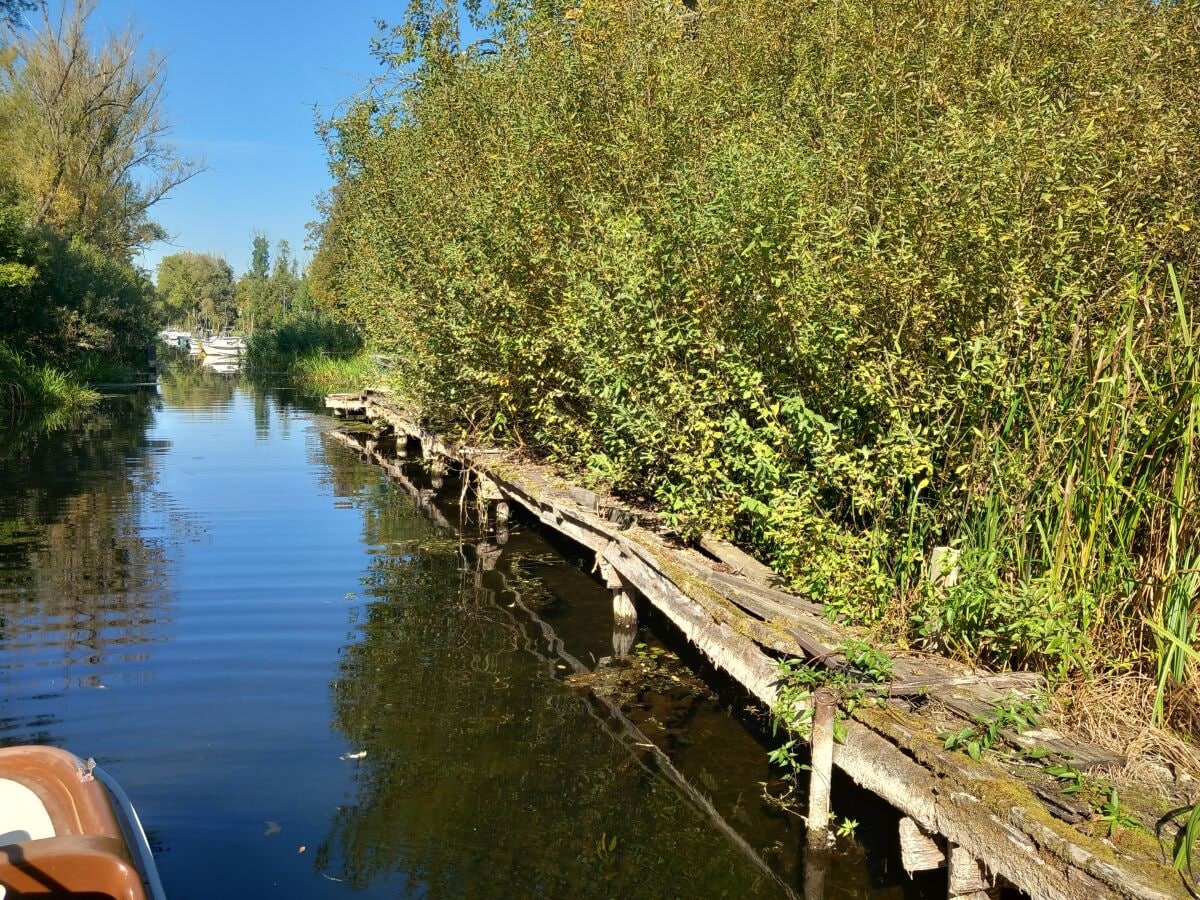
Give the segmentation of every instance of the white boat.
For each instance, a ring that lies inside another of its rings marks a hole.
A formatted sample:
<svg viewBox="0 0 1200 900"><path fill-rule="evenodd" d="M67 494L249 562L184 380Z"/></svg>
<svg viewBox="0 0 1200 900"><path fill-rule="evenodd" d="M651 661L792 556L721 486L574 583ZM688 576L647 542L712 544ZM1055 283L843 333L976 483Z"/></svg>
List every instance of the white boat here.
<svg viewBox="0 0 1200 900"><path fill-rule="evenodd" d="M238 336L226 336L207 337L202 340L202 347L204 354L212 356L235 356L245 352L246 346L245 338Z"/></svg>

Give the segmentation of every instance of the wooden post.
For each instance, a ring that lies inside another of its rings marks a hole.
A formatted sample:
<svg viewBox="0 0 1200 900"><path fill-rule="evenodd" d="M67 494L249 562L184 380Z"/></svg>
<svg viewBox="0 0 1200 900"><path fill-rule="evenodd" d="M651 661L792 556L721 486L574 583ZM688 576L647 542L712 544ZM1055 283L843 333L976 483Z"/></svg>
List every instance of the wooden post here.
<svg viewBox="0 0 1200 900"><path fill-rule="evenodd" d="M613 608L614 614L613 647L615 658L621 658L628 655L631 650L636 638L638 622L636 610L631 596L627 588L623 586L613 591Z"/></svg>
<svg viewBox="0 0 1200 900"><path fill-rule="evenodd" d="M825 900L827 895L826 888L826 883L831 861L830 856L823 847L819 848L810 845L804 856L804 900Z"/></svg>
<svg viewBox="0 0 1200 900"><path fill-rule="evenodd" d="M628 589L623 586L613 590L613 601L614 621L618 624L627 624L636 627L638 619L636 609Z"/></svg>
<svg viewBox="0 0 1200 900"><path fill-rule="evenodd" d="M613 566L600 553L597 557L597 564L606 586L612 589L614 622L613 640L614 658L621 658L628 655L636 638L638 619L631 589Z"/></svg>
<svg viewBox="0 0 1200 900"><path fill-rule="evenodd" d="M636 640L637 632L637 623L626 623L614 622L612 639L613 651L613 659L619 659L628 656Z"/></svg>
<svg viewBox="0 0 1200 900"><path fill-rule="evenodd" d="M961 554L960 550L946 546L939 546L932 549L928 570L928 580L935 586L947 590L955 586L958 582L960 574L958 564Z"/></svg>
<svg viewBox="0 0 1200 900"><path fill-rule="evenodd" d="M899 834L902 866L910 876L915 872L939 868L945 864L945 855L934 838L923 829L919 824L909 817L903 817L899 823Z"/></svg>
<svg viewBox="0 0 1200 900"><path fill-rule="evenodd" d="M501 547L486 541L481 541L475 545L476 556L479 562L481 571L491 571L495 569L502 552Z"/></svg>
<svg viewBox="0 0 1200 900"><path fill-rule="evenodd" d="M956 845L951 845L948 858L948 899L953 900L990 900L994 890L991 880L987 876L981 864L966 851Z"/></svg>
<svg viewBox="0 0 1200 900"><path fill-rule="evenodd" d="M811 766L807 823L808 848L813 849L824 849L829 843L830 802L833 748L834 739L833 730L837 699L836 693L827 686L816 690L813 695L814 713L811 729Z"/></svg>
<svg viewBox="0 0 1200 900"><path fill-rule="evenodd" d="M510 517L510 507L506 500L501 500L496 503L495 510L495 518L498 527L508 522Z"/></svg>

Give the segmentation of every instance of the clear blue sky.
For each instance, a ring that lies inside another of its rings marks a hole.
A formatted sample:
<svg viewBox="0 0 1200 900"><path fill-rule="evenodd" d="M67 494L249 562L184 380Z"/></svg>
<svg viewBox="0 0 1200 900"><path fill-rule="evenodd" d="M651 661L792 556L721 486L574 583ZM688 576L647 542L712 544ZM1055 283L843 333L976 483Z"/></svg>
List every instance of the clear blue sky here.
<svg viewBox="0 0 1200 900"><path fill-rule="evenodd" d="M399 20L405 4L383 0L343 0L336 2L261 0L191 0L99 0L94 24L119 30L131 20L143 34L142 45L168 57L167 111L179 151L205 160L209 170L180 187L152 211L154 216L172 236L172 242L153 245L138 262L152 271L163 256L186 249L223 255L239 275L247 269L253 230L265 230L273 245L283 237L304 263L305 224L317 217L312 202L330 184L323 148L313 130L313 104L326 113L380 70L368 50L376 19Z"/></svg>

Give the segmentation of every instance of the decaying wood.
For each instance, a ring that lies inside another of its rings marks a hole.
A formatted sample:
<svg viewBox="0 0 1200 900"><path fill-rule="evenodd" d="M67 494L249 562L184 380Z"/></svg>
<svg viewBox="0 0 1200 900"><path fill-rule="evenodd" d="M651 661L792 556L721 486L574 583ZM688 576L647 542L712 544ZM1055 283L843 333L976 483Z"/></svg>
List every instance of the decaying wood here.
<svg viewBox="0 0 1200 900"><path fill-rule="evenodd" d="M945 854L934 837L926 831L914 820L909 817L902 817L899 823L899 836L902 866L910 875L915 872L936 869L944 865L946 860Z"/></svg>
<svg viewBox="0 0 1200 900"><path fill-rule="evenodd" d="M837 694L827 686L814 691L813 716L810 735L811 765L809 785L807 825L807 842L810 849L823 849L829 842L834 734L834 719L837 707Z"/></svg>
<svg viewBox="0 0 1200 900"><path fill-rule="evenodd" d="M951 845L948 860L948 897L952 900L989 900L989 892L991 885L981 864L961 847Z"/></svg>
<svg viewBox="0 0 1200 900"><path fill-rule="evenodd" d="M1034 897L1088 900L1095 897L1162 898L1187 896L1180 880L1165 866L1141 857L1135 860L1122 857L1112 847L1050 816L1027 785L988 759L978 762L947 750L921 719L891 707L878 708L863 704L847 728L844 741L833 748L833 762L858 784L884 799L928 833L941 836L992 872ZM766 593L762 585L742 578L736 588L702 570L691 556L638 524L636 516L613 516L611 504L581 504L557 478L538 466L517 464L504 454L452 446L424 430L411 414L389 407L384 397L363 395L363 413L421 441L427 451L484 471L504 496L551 528L590 549L628 585L661 611L698 649L770 710L778 700L776 660L762 648L796 647L782 627L795 629L813 652L808 656L830 658L842 640L838 627L793 602L786 616L746 614L745 597L757 599L761 613L778 612L786 605ZM956 709L988 709L998 698L1030 689L1030 678L978 677L926 660L896 659L893 666L900 688L926 691Z"/></svg>
<svg viewBox="0 0 1200 900"><path fill-rule="evenodd" d="M767 566L737 547L710 534L703 534L699 542L701 549L729 567L736 573L766 588L785 588L786 584L780 576Z"/></svg>

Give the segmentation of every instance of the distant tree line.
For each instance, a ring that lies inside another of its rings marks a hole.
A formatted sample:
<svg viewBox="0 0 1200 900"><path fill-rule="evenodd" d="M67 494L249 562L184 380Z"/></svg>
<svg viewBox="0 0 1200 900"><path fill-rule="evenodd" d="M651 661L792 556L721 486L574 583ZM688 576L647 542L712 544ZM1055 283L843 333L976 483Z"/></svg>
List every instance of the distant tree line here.
<svg viewBox="0 0 1200 900"><path fill-rule="evenodd" d="M301 271L288 241L281 240L276 243L273 263L268 238L263 234L255 234L252 244L250 269L235 280L233 269L226 260L213 254L185 252L165 256L158 265L156 277L156 297L159 321L209 331L236 329L249 332L274 327L311 310L307 278Z"/></svg>

